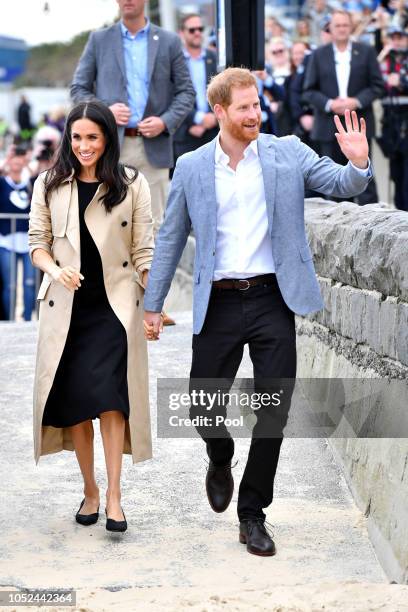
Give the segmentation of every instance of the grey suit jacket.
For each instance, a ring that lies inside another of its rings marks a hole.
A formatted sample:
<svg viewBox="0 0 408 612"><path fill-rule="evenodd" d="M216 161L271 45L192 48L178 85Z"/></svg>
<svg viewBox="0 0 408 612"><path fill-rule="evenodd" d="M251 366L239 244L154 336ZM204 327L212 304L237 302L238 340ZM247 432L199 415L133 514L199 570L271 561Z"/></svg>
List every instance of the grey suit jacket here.
<svg viewBox="0 0 408 612"><path fill-rule="evenodd" d="M284 300L289 308L296 313L302 315L322 309L323 304L305 231L304 214L304 188L339 197L350 197L364 191L372 175L365 177L349 163L345 166L338 165L326 156L321 158L294 135L281 138L260 133L258 140L258 150L262 168L272 252L276 268L277 280ZM143 307L148 311L160 312L192 225L195 234L196 248L194 267L194 292L193 327L195 335L201 331L207 311L213 278L217 228L217 206L215 186L215 139L200 148L179 158L174 173L164 221L158 234Z"/></svg>
<svg viewBox="0 0 408 612"><path fill-rule="evenodd" d="M164 121L167 130L158 137L144 140L146 154L151 164L157 167L172 167L173 161L172 140L171 136L192 109L195 101L195 92L182 51L181 43L177 35L150 24L148 43L148 60L149 94L143 117L158 116ZM118 24L91 33L75 72L71 86L71 97L76 102L97 98L109 106L118 102L128 104L127 83L121 28ZM123 140L124 128L119 126L119 138Z"/></svg>

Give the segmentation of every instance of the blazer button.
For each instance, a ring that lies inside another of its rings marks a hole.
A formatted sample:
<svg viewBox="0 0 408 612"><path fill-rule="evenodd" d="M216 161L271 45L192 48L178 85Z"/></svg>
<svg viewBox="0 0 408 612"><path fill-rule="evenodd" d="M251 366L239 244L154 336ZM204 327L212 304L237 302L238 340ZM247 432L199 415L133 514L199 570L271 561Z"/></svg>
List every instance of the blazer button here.
<svg viewBox="0 0 408 612"><path fill-rule="evenodd" d="M122 266L123 264L123 267L127 267L128 265L128 261L124 261L126 262L123 262Z"/></svg>
<svg viewBox="0 0 408 612"><path fill-rule="evenodd" d="M52 307L54 306L54 301L52 300L49 301L49 306Z"/></svg>
<svg viewBox="0 0 408 612"><path fill-rule="evenodd" d="M139 300L136 301L136 305L138 308L139 304Z"/></svg>
<svg viewBox="0 0 408 612"><path fill-rule="evenodd" d="M57 261L55 262L57 266L60 266L60 264L59 260L55 260Z"/></svg>
<svg viewBox="0 0 408 612"><path fill-rule="evenodd" d="M122 227L128 226L127 225L127 221L124 221L121 223Z"/></svg>

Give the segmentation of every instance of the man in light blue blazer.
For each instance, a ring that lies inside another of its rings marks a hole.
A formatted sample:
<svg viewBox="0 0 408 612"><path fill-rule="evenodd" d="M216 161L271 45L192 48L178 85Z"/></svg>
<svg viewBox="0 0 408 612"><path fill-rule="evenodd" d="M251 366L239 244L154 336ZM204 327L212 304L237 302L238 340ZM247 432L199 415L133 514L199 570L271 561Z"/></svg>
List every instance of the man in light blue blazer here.
<svg viewBox="0 0 408 612"><path fill-rule="evenodd" d="M295 136L281 138L260 134L261 112L255 78L247 69L229 68L213 78L207 92L209 102L220 124L220 134L211 142L179 159L174 173L164 222L159 233L144 300L146 338L158 340L161 329L160 312L188 236L192 227L196 240L194 271L193 350L190 388L195 389L196 379L234 379L247 343L254 368L255 385L262 389L264 381L275 379L294 379L296 375L296 357L295 314L303 315L324 308L305 231L304 214L304 189L308 188L330 196L351 197L363 191L372 177L364 120L359 121L355 112L345 111L345 129L339 118L335 117L338 144L349 161L346 166L337 165L327 157L321 158ZM265 526L264 510L271 502L282 437L261 436L273 414L270 406L256 410L257 422L254 428L246 466L240 485L238 498L239 538L250 553L265 556L276 554L275 545ZM209 463L206 481L207 497L214 511L223 512L231 501L233 490L231 470L234 443L225 425L215 438L207 426L196 428L206 443ZM225 406L218 406L218 413L226 415Z"/></svg>

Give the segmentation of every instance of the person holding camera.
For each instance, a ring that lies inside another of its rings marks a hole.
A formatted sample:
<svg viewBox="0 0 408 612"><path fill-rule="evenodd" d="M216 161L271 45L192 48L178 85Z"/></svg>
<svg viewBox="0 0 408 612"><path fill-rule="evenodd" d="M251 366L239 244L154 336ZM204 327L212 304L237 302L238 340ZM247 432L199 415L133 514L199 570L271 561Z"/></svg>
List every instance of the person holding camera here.
<svg viewBox="0 0 408 612"><path fill-rule="evenodd" d="M390 44L385 46L383 51L380 55L380 66L385 82L388 95L382 100L383 112L381 137L377 139L384 154L390 161L390 176L395 185L394 202L397 209L408 211L408 32L398 27L393 27L388 30Z"/></svg>

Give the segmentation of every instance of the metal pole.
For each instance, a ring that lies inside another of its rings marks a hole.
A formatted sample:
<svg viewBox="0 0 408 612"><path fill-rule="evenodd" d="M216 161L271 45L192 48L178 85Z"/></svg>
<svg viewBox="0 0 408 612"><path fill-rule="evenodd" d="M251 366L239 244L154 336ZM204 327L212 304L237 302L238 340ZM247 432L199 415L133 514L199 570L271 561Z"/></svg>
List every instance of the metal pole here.
<svg viewBox="0 0 408 612"><path fill-rule="evenodd" d="M177 28L176 9L172 0L159 0L160 13L161 19L161 24L164 29L175 32Z"/></svg>

